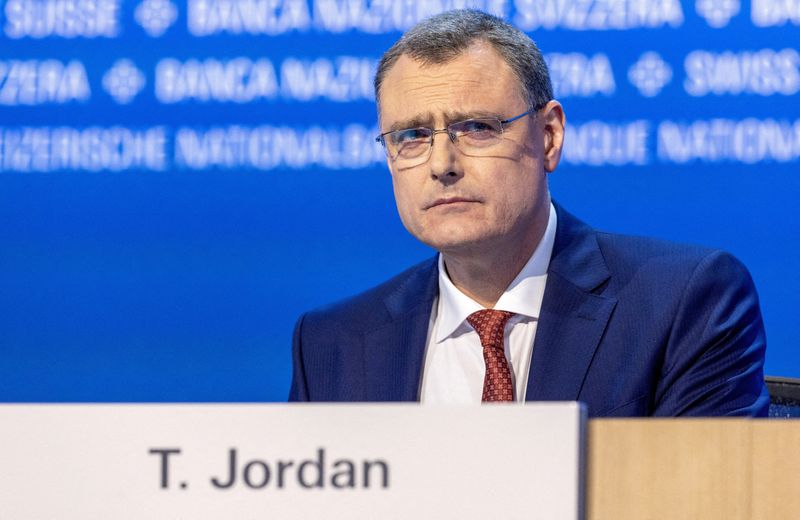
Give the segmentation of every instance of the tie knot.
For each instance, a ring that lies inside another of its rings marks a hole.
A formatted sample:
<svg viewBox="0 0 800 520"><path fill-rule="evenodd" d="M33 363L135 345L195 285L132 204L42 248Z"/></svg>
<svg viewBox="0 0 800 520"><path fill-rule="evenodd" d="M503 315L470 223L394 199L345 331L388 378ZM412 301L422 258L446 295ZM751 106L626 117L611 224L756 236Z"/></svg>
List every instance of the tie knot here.
<svg viewBox="0 0 800 520"><path fill-rule="evenodd" d="M484 347L493 346L499 346L502 350L503 346L504 330L507 321L515 314L510 312L491 309L485 309L473 313L467 317L467 321L477 332Z"/></svg>

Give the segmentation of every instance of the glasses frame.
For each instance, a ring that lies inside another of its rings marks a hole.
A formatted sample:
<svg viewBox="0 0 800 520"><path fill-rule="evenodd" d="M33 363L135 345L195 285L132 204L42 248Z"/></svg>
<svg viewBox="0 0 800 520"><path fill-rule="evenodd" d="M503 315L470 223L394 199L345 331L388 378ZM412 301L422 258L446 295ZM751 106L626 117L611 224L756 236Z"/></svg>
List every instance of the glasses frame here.
<svg viewBox="0 0 800 520"><path fill-rule="evenodd" d="M535 107L515 116L502 120L495 117L475 117L451 123L444 128L438 129L426 127L414 127L395 130L385 132L375 137L375 141L382 145L387 156L394 162L399 156L392 158L387 147L385 137L396 132L404 132L416 129L424 129L431 132L428 142L428 150L427 155L423 154L426 158L418 164L423 164L429 159L432 148L435 135L441 133L446 133L453 144L457 146L457 135L451 130L451 126L458 125L472 121L495 120L498 122L501 129L501 138L505 131L506 127L512 123L530 114L538 111L542 107Z"/></svg>

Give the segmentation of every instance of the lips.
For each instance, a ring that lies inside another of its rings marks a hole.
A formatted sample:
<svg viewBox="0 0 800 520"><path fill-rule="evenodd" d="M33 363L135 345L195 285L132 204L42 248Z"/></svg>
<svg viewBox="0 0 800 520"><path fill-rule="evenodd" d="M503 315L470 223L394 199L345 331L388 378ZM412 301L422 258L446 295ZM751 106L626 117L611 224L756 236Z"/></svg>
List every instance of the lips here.
<svg viewBox="0 0 800 520"><path fill-rule="evenodd" d="M426 209L429 209L440 206L445 206L453 204L462 203L476 203L481 202L477 199L468 197L454 196L448 197L442 197L435 200L431 204L426 207Z"/></svg>

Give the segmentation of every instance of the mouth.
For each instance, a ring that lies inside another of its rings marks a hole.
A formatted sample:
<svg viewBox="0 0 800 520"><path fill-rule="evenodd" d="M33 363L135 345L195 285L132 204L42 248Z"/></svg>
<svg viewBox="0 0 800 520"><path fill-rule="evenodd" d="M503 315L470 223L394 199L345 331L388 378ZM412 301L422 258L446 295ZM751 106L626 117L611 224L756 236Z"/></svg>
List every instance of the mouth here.
<svg viewBox="0 0 800 520"><path fill-rule="evenodd" d="M441 207L457 205L461 204L474 203L479 203L480 201L476 199L467 197L442 197L435 200L424 209L431 209L435 207Z"/></svg>

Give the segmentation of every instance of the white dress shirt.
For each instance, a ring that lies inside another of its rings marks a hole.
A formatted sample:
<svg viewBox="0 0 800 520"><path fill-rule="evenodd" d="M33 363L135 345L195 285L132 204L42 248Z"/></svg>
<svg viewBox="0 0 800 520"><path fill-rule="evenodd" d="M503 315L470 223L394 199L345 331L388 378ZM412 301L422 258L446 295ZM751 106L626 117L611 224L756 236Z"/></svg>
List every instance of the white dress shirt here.
<svg viewBox="0 0 800 520"><path fill-rule="evenodd" d="M420 402L428 404L465 404L481 402L485 367L482 347L478 334L466 320L469 315L484 308L454 286L444 268L442 256L439 254L439 295L433 304L420 391ZM555 210L551 203L547 227L541 240L531 257L517 276L506 289L493 308L514 313L506 325L504 337L505 354L511 370L515 401L524 402L533 347L557 225Z"/></svg>

